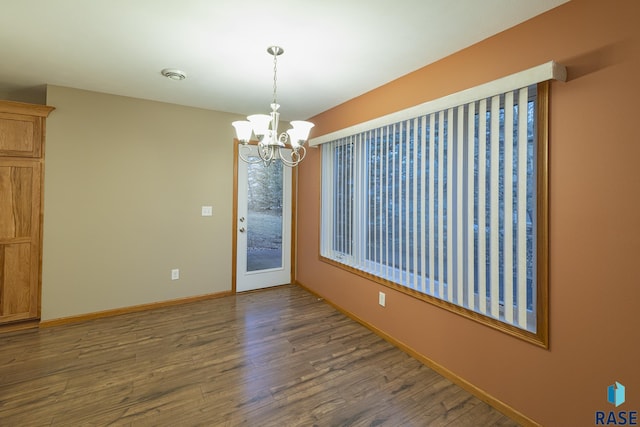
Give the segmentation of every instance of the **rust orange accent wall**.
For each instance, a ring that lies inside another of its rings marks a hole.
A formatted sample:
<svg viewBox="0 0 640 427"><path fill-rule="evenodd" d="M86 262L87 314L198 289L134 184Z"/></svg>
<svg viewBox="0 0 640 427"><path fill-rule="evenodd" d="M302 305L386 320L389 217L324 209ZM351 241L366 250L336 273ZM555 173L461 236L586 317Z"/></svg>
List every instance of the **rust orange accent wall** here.
<svg viewBox="0 0 640 427"><path fill-rule="evenodd" d="M320 149L309 149L308 159L299 167L297 281L403 343L540 424L547 426L594 426L596 410L616 410L606 402L606 388L616 380L627 387L627 402L617 410L640 411L640 150L639 106L640 92L640 2L633 0L574 0L544 14L338 106L311 119L316 125L314 137L553 60L568 66L568 82L552 82L550 105L550 349L540 348L319 261ZM387 308L377 306L378 290L387 292Z"/></svg>

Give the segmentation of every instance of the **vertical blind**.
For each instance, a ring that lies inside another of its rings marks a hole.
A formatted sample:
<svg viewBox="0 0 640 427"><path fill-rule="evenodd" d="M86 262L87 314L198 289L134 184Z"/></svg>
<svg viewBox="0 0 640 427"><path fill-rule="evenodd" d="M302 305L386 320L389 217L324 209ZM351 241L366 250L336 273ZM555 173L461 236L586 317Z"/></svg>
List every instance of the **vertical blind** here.
<svg viewBox="0 0 640 427"><path fill-rule="evenodd" d="M321 256L402 286L498 320L524 330L536 333L536 84L365 130L322 144L322 165Z"/></svg>

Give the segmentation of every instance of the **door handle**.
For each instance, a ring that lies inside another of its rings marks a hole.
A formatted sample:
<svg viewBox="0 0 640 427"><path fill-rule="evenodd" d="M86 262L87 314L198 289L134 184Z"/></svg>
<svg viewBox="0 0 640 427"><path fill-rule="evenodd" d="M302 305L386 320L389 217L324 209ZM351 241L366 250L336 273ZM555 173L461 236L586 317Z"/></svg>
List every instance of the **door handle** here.
<svg viewBox="0 0 640 427"><path fill-rule="evenodd" d="M238 230L242 233L244 233L246 231L245 227L242 227Z"/></svg>

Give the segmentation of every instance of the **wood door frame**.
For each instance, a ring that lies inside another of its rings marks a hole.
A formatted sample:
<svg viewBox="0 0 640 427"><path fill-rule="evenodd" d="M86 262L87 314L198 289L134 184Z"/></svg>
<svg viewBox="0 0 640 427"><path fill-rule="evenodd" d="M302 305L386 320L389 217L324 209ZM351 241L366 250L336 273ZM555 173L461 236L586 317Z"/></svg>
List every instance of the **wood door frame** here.
<svg viewBox="0 0 640 427"><path fill-rule="evenodd" d="M238 175L239 149L240 141L234 138L233 151L233 201L232 224L232 282L231 293L237 293L236 287L237 279L237 252L238 248L237 237L238 209ZM295 274L297 254L297 178L298 180L297 166L292 169L291 184L291 248L290 283L295 282ZM257 145L258 141L250 141L249 145Z"/></svg>

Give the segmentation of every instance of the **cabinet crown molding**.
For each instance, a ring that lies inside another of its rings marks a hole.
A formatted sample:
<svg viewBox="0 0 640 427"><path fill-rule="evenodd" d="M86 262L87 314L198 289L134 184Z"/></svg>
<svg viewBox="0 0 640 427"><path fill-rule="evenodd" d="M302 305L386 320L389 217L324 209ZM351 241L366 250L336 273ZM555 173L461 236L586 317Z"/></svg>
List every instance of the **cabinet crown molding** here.
<svg viewBox="0 0 640 427"><path fill-rule="evenodd" d="M21 102L0 100L0 112L6 113L21 114L43 117L46 117L56 108L51 106L25 103Z"/></svg>

